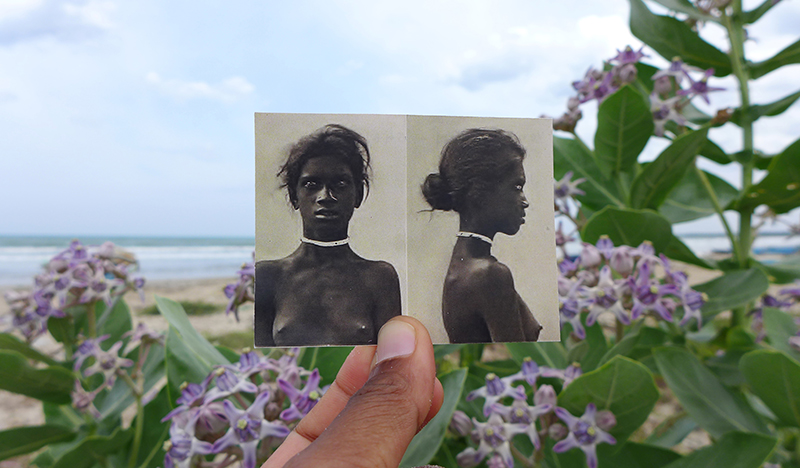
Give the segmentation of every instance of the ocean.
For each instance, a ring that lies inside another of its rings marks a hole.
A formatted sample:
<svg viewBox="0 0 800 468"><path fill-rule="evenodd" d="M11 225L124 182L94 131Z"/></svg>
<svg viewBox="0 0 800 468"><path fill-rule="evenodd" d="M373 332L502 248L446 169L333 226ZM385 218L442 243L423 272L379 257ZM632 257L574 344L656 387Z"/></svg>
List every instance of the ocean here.
<svg viewBox="0 0 800 468"><path fill-rule="evenodd" d="M244 262L251 261L255 238L243 237L206 238L182 237L113 237L82 237L78 239L85 245L98 245L108 240L132 252L139 260L140 274L148 280L208 278L219 278L230 277L233 281L236 272ZM40 272L42 267L48 260L68 246L73 237L57 236L0 236L0 286L30 286L34 275ZM726 237L721 235L687 234L679 237L700 257L731 248ZM778 254L800 248L800 237L787 238L787 234L773 234L759 236L754 243L755 254ZM580 250L578 244L568 250Z"/></svg>
<svg viewBox="0 0 800 468"><path fill-rule="evenodd" d="M237 271L243 263L251 261L254 248L254 238L242 237L208 238L182 237L84 237L76 238L86 245L98 245L108 240L133 253L139 261L139 273L147 280L209 278L228 277L235 280ZM75 237L45 236L0 236L0 286L32 286L32 279L53 256L66 248Z"/></svg>

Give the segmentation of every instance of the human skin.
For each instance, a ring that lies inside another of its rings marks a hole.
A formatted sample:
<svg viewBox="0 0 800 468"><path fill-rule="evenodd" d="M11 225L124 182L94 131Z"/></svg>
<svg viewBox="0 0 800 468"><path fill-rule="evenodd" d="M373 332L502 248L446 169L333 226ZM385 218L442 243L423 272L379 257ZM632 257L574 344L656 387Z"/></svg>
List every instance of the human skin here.
<svg viewBox="0 0 800 468"><path fill-rule="evenodd" d="M371 344L376 342L378 330L388 319L401 313L399 279L394 267L387 262L367 260L354 253L349 245L326 247L303 243L292 254L282 259L258 262L256 266L256 298L255 333L257 346L299 346L329 344ZM296 189L297 197L294 207L299 211L303 224L303 233L306 238L322 241L333 241L347 238L350 219L361 201L353 175L348 166L333 156L320 156L308 160L301 170Z"/></svg>
<svg viewBox="0 0 800 468"><path fill-rule="evenodd" d="M360 346L355 348L340 369L335 381L318 403L300 423L261 468L319 467L394 468L398 466L413 436L434 417L442 405L444 389L437 378L432 344L428 332L420 322L408 316L392 318L381 330L377 346Z"/></svg>
<svg viewBox="0 0 800 468"><path fill-rule="evenodd" d="M537 341L541 327L516 290L510 269L491 255L491 245L479 239L459 237L454 247L444 285L442 305L444 326L452 343ZM524 222L525 210L529 205L523 191L525 175L521 157L517 157L514 169L499 181L494 189L481 194L480 202L468 203L460 212L460 230L480 234L493 240L498 231L508 235L516 234ZM503 157L515 158L512 153Z"/></svg>

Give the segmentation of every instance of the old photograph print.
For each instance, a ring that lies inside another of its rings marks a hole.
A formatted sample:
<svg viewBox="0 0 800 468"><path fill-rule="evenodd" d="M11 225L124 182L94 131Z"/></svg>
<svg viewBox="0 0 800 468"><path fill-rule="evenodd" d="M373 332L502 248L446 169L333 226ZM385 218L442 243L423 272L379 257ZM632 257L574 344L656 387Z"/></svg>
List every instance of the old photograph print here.
<svg viewBox="0 0 800 468"><path fill-rule="evenodd" d="M255 114L256 158L256 294L254 335L256 346L309 346L375 344L381 324L400 313L418 318L426 325L435 343L468 342L548 341L559 340L552 196L552 136L550 120L384 115L324 114L259 114Z"/></svg>

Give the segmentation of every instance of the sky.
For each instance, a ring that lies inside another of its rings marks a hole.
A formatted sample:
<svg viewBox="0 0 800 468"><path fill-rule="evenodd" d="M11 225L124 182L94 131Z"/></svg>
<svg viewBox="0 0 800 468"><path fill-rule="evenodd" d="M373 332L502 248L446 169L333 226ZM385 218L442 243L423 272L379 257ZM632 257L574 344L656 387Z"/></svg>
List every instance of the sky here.
<svg viewBox="0 0 800 468"><path fill-rule="evenodd" d="M254 112L353 113L532 117L560 115L573 91L570 84L629 44L638 49L642 43L628 32L628 0L572 0L568 2L417 0L399 2L339 1L235 1L0 0L0 235L254 236ZM800 1L785 0L749 31L748 57L763 60L796 40ZM777 153L799 137L800 103L780 117L760 119L756 126L756 146L768 154ZM800 64L767 75L752 85L752 102L768 103L800 89ZM730 124L710 134L725 150L738 151L742 135ZM587 103L578 131L584 140L593 141L596 107ZM735 92L715 93L709 111L738 104ZM703 166L735 183L741 176L735 168L707 163ZM685 231L719 230L718 223L706 220L676 228ZM724 44L724 32L709 24L702 33L713 43ZM664 144L654 140L645 150L647 158L654 158ZM733 91L736 82L728 78L710 83ZM649 64L666 64L646 49ZM758 3L745 1L746 9Z"/></svg>

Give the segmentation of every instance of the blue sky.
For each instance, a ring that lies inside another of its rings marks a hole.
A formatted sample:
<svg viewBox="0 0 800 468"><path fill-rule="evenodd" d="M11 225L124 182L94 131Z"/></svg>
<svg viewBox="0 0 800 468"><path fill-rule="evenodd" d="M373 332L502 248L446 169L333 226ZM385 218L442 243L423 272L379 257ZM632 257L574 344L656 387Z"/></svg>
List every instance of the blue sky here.
<svg viewBox="0 0 800 468"><path fill-rule="evenodd" d="M335 1L248 1L226 2L75 0L0 0L0 113L2 168L0 172L0 234L253 236L254 226L254 112L373 113L534 117L560 114L572 92L570 83L626 45L641 45L627 30L628 1L622 0L552 2L407 0L403 2ZM797 39L800 2L785 0L752 29L748 52L754 60L766 58ZM756 144L767 153L777 152L799 137L800 105L794 105L783 117L758 121ZM765 76L753 85L753 102L769 102L800 89L798 65ZM729 125L711 134L724 148L736 151L742 137ZM594 127L593 108L587 107L578 132L590 141ZM734 93L716 93L712 108L738 104ZM709 39L720 44L725 36L711 24L705 28ZM733 168L710 167L732 181L740 178ZM714 229L714 223L703 222L688 229ZM733 90L735 82L725 79L714 83ZM657 143L647 152L657 154Z"/></svg>

